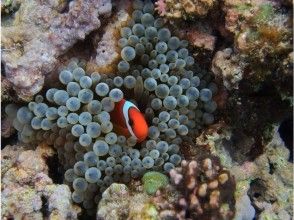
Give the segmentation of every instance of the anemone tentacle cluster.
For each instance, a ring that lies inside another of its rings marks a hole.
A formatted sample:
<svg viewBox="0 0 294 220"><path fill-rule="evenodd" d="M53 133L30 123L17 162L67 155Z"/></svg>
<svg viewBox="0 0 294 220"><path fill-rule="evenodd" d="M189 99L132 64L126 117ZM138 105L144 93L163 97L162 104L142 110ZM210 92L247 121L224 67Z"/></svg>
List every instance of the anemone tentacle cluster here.
<svg viewBox="0 0 294 220"><path fill-rule="evenodd" d="M56 148L59 159L65 171L65 181L73 187L72 198L74 202L83 204L84 208L91 211L95 208L94 201L98 203L100 194L113 182L128 182L133 178L141 177L148 170L153 170L167 172L179 165L182 159L179 150L182 141L186 141L205 125L213 123L213 113L217 107L212 97L217 91L216 85L211 82L210 76L202 73L196 73L193 57L189 55L188 42L172 35L169 29L164 26L164 21L160 18L155 18L153 3L148 2L134 1L132 18L127 27L121 28L121 39L117 42L121 49L121 60L117 66L119 74L114 76L96 73L86 73L77 59L72 59L59 75L59 80L63 86L59 88L50 88L46 93L45 97L37 95L34 101L18 109L15 105L11 104L6 106L6 112L10 118L14 118L13 124L18 132L19 140L25 143L36 143L44 141ZM139 144L134 136L126 137L115 133L110 115L117 103L123 99L131 100L144 114L149 126L148 138Z"/></svg>

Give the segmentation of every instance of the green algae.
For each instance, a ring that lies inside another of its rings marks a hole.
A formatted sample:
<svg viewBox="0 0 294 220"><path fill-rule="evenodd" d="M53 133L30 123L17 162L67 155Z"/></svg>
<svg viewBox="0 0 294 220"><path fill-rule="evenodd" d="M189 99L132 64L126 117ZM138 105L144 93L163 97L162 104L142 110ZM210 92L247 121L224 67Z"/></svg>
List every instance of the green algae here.
<svg viewBox="0 0 294 220"><path fill-rule="evenodd" d="M168 177L165 175L159 172L154 171L150 171L150 172L145 173L142 179L143 180L144 190L147 194L152 195L154 195L159 188L164 187L169 183Z"/></svg>
<svg viewBox="0 0 294 220"><path fill-rule="evenodd" d="M274 12L275 12L272 4L263 4L259 6L259 11L256 16L255 19L256 22L263 23L269 22L274 16Z"/></svg>

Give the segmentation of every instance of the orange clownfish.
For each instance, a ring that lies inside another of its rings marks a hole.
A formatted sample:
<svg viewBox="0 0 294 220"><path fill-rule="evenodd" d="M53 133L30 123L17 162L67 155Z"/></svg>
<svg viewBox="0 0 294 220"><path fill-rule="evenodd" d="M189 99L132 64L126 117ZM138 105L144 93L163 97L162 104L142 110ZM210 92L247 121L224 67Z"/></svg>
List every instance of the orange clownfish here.
<svg viewBox="0 0 294 220"><path fill-rule="evenodd" d="M116 103L113 111L110 112L110 114L111 120L114 126L115 131L119 134L124 136L129 137L131 136L136 137L138 142L141 142L145 140L148 134L148 126L146 121L143 115L140 111L134 104L129 101L122 99L122 100Z"/></svg>

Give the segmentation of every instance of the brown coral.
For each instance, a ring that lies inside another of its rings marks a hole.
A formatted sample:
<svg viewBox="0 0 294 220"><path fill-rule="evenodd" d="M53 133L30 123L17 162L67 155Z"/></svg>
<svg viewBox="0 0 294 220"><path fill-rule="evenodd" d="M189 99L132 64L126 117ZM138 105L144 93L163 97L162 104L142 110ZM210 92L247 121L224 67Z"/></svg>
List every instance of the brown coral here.
<svg viewBox="0 0 294 220"><path fill-rule="evenodd" d="M202 157L202 159L189 161L182 161L181 166L170 171L172 186L176 189L178 193L176 201L172 205L168 205L161 210L161 217L164 219L170 218L181 219L232 219L234 215L235 205L234 193L235 189L235 183L234 179L229 172L222 167L218 158L214 156L208 156L206 157ZM162 192L157 194L157 196L162 197L163 196Z"/></svg>

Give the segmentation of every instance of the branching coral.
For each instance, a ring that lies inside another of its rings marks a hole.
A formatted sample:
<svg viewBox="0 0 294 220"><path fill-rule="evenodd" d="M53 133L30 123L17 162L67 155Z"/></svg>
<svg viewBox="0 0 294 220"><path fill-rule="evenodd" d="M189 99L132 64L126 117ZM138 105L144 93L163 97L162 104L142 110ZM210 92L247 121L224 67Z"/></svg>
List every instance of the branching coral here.
<svg viewBox="0 0 294 220"><path fill-rule="evenodd" d="M155 199L161 208L161 213L160 215L162 219L232 219L234 215L235 207L234 193L235 189L235 183L234 178L230 175L229 171L223 168L220 163L218 158L213 156L204 156L200 159L189 161L183 160L181 166L170 171L172 186L175 187L178 193L176 201L166 204L163 199L165 194L167 194L173 188L167 188L167 192L163 190L157 194L158 198Z"/></svg>

